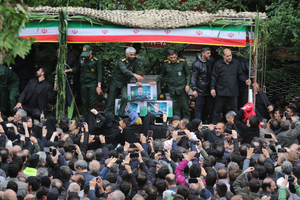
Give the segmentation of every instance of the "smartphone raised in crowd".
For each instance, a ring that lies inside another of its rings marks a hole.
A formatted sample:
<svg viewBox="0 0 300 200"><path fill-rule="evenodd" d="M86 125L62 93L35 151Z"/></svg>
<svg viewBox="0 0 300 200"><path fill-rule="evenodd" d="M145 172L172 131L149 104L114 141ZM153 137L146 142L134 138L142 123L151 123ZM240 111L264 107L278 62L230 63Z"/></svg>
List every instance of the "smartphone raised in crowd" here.
<svg viewBox="0 0 300 200"><path fill-rule="evenodd" d="M197 178L189 178L188 182L189 184L194 183L198 183L198 182Z"/></svg>
<svg viewBox="0 0 300 200"><path fill-rule="evenodd" d="M52 148L52 156L55 157L57 153L57 149L56 148Z"/></svg>
<svg viewBox="0 0 300 200"><path fill-rule="evenodd" d="M135 158L139 157L139 153L130 153L130 158Z"/></svg>
<svg viewBox="0 0 300 200"><path fill-rule="evenodd" d="M182 135L186 135L185 131L178 131L178 136Z"/></svg>
<svg viewBox="0 0 300 200"><path fill-rule="evenodd" d="M153 138L153 131L152 130L148 130L147 139L148 141L150 137Z"/></svg>
<svg viewBox="0 0 300 200"><path fill-rule="evenodd" d="M272 138L271 134L264 134L264 138Z"/></svg>

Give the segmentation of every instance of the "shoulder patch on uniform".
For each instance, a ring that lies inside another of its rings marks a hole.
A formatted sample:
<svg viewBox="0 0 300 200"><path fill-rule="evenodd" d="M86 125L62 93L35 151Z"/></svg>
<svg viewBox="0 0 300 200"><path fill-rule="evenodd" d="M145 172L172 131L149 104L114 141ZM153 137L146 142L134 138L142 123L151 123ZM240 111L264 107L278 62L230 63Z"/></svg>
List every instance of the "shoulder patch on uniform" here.
<svg viewBox="0 0 300 200"><path fill-rule="evenodd" d="M95 57L94 58L97 62L98 58Z"/></svg>
<svg viewBox="0 0 300 200"><path fill-rule="evenodd" d="M122 60L123 62L126 61L126 58L123 58Z"/></svg>
<svg viewBox="0 0 300 200"><path fill-rule="evenodd" d="M185 59L178 59L181 61L185 61Z"/></svg>
<svg viewBox="0 0 300 200"><path fill-rule="evenodd" d="M164 62L168 62L170 60L164 60Z"/></svg>

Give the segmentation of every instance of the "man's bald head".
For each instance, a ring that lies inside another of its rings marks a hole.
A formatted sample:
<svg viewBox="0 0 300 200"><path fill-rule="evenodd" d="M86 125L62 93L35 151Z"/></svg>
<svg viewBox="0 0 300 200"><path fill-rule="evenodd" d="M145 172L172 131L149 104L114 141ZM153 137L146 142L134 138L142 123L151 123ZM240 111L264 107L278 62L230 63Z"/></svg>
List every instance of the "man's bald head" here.
<svg viewBox="0 0 300 200"><path fill-rule="evenodd" d="M168 187L173 186L171 185L176 185L177 180L176 182L176 176L173 174L169 174L165 176L167 177L165 179Z"/></svg>
<svg viewBox="0 0 300 200"><path fill-rule="evenodd" d="M18 152L22 150L20 146L19 145L15 145L12 149L12 152L14 155Z"/></svg>
<svg viewBox="0 0 300 200"><path fill-rule="evenodd" d="M242 195L236 195L232 197L231 200L242 200Z"/></svg>
<svg viewBox="0 0 300 200"><path fill-rule="evenodd" d="M32 200L37 198L32 194L27 194L24 198L24 200Z"/></svg>
<svg viewBox="0 0 300 200"><path fill-rule="evenodd" d="M223 50L223 57L225 62L228 63L232 61L232 53L230 49L226 48Z"/></svg>
<svg viewBox="0 0 300 200"><path fill-rule="evenodd" d="M17 199L17 195L13 190L9 189L7 189L4 193L4 199L9 200L16 200Z"/></svg>

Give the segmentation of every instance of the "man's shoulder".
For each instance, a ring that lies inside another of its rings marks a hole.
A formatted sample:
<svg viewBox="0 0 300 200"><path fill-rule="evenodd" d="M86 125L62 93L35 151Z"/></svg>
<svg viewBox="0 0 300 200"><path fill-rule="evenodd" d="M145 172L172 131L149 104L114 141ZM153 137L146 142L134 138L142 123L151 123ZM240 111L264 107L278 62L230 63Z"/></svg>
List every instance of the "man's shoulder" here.
<svg viewBox="0 0 300 200"><path fill-rule="evenodd" d="M99 57L95 56L93 56L92 59L96 61L100 61Z"/></svg>
<svg viewBox="0 0 300 200"><path fill-rule="evenodd" d="M121 56L119 59L119 61L124 62L128 61L127 60L126 56Z"/></svg>

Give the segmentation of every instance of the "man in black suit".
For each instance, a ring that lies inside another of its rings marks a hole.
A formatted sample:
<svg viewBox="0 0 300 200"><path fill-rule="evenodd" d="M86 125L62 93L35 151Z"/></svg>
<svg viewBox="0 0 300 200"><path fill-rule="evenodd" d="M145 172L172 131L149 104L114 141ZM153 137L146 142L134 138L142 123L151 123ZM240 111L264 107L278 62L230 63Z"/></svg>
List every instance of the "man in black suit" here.
<svg viewBox="0 0 300 200"><path fill-rule="evenodd" d="M31 79L20 96L19 101L15 107L15 109L19 108L23 108L28 114L29 115L33 116L35 119L39 119L42 112L47 110L47 100L52 101L53 101L56 95L57 88L53 91L52 87L53 88L51 84L45 80L50 71L46 68L40 68L37 72L37 74L38 80L35 79Z"/></svg>

